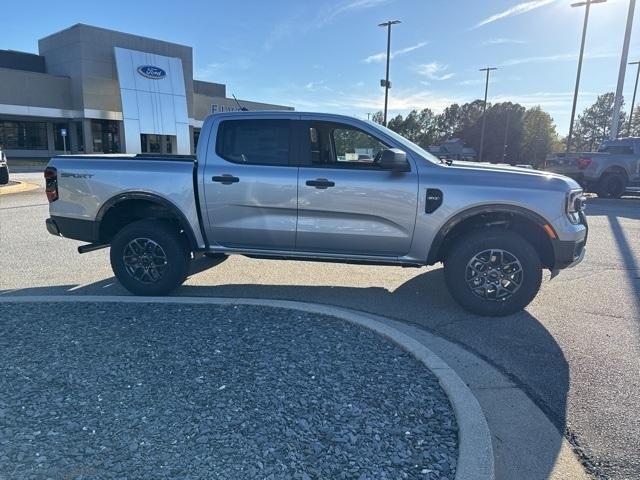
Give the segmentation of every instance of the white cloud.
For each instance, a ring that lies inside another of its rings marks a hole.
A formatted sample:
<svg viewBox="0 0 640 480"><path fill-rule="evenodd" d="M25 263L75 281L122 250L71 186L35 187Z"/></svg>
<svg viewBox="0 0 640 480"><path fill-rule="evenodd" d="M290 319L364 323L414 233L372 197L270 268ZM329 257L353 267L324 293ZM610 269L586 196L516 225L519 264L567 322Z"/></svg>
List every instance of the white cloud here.
<svg viewBox="0 0 640 480"><path fill-rule="evenodd" d="M355 10L361 10L370 8L378 6L387 3L392 0L352 0L344 3L338 6L333 10L334 16L350 11Z"/></svg>
<svg viewBox="0 0 640 480"><path fill-rule="evenodd" d="M487 79L483 78L478 78L476 79L471 79L458 82L457 84L463 86L485 85ZM495 77L495 76L490 78L489 83L491 84L496 83L497 79Z"/></svg>
<svg viewBox="0 0 640 480"><path fill-rule="evenodd" d="M319 80L317 81L311 81L305 84L304 86L305 90L312 92L314 92L320 90L329 91L333 91L333 89L327 86L325 80Z"/></svg>
<svg viewBox="0 0 640 480"><path fill-rule="evenodd" d="M413 51L423 47L429 43L427 42L419 42L417 44L397 50L391 52L390 57L392 59L396 57ZM383 62L386 58L386 52L381 52L376 54L371 55L364 59L364 63Z"/></svg>
<svg viewBox="0 0 640 480"><path fill-rule="evenodd" d="M449 72L445 73L448 68L448 65L441 64L435 61L425 64L417 65L416 70L419 74L425 76L431 80L446 80L452 78L456 74Z"/></svg>
<svg viewBox="0 0 640 480"><path fill-rule="evenodd" d="M496 38L488 40L487 40L482 43L482 45L491 45L512 44L522 44L527 43L523 40L506 38Z"/></svg>
<svg viewBox="0 0 640 480"><path fill-rule="evenodd" d="M415 109L429 108L437 112L441 112L445 108L457 100L452 97L446 96L427 90L413 90L401 90L391 91L389 98L389 110L397 112L402 111L406 112ZM347 96L333 101L331 107L342 110L351 111L355 110L375 112L382 109L384 104L384 95L381 93L362 96Z"/></svg>
<svg viewBox="0 0 640 480"><path fill-rule="evenodd" d="M522 14L555 2L557 0L534 0L520 3L506 10L493 15L477 23L473 28L477 28L501 19Z"/></svg>
<svg viewBox="0 0 640 480"><path fill-rule="evenodd" d="M209 80L219 80L221 77L230 75L230 71L243 71L252 67L254 63L251 59L242 57L235 57L231 60L226 62L210 63L202 68L196 68L194 72L194 76L196 79Z"/></svg>
<svg viewBox="0 0 640 480"><path fill-rule="evenodd" d="M532 63L543 63L565 61L573 61L578 59L578 54L574 53L569 53L565 54L560 54L544 56L537 56L518 58L507 60L501 63L500 66L511 66ZM616 58L619 54L603 52L601 53L586 53L583 57L587 59Z"/></svg>
<svg viewBox="0 0 640 480"><path fill-rule="evenodd" d="M501 94L496 96L492 96L491 103L511 102L518 103L528 108L540 105L546 110L550 110L554 108L572 105L573 91L567 91L565 92L537 92L529 94ZM581 91L580 94L581 98L587 97L592 98L597 97L597 93Z"/></svg>
<svg viewBox="0 0 640 480"><path fill-rule="evenodd" d="M337 17L347 13L357 12L389 3L396 0L348 0L336 5L330 6L326 5L318 10L310 13L306 2L299 2L298 8L287 18L276 24L267 35L263 43L263 49L270 52L276 44L290 38L299 37L303 34L311 30L319 29L325 26Z"/></svg>
<svg viewBox="0 0 640 480"><path fill-rule="evenodd" d="M323 12L318 19L319 27L331 21L337 17L343 14L355 11L359 11L383 5L394 0L350 0L340 4L335 7Z"/></svg>

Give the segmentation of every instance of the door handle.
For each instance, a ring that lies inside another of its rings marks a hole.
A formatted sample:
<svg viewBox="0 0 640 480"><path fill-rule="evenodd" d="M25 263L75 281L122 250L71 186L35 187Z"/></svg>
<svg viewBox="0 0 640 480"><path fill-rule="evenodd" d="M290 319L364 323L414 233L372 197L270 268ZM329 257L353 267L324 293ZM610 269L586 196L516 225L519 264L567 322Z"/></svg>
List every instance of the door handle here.
<svg viewBox="0 0 640 480"><path fill-rule="evenodd" d="M233 183L237 183L239 182L239 178L229 174L223 174L225 175L217 176L213 176L212 179L214 182L218 182L223 184L224 185L230 185Z"/></svg>
<svg viewBox="0 0 640 480"><path fill-rule="evenodd" d="M334 187L335 183L332 181L322 178L314 180L307 180L305 185L314 187L318 189L325 189L329 187Z"/></svg>

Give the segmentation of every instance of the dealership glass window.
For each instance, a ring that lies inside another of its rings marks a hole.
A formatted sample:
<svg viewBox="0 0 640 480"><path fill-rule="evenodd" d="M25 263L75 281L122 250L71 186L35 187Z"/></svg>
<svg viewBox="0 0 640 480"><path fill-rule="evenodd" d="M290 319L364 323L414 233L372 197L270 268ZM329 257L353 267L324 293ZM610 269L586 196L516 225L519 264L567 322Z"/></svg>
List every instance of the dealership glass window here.
<svg viewBox="0 0 640 480"><path fill-rule="evenodd" d="M68 123L53 123L54 133L54 146L55 150L60 151L65 151L65 141L66 143L66 150L69 151L70 149L70 131ZM66 129L66 138L63 138L62 133L62 129Z"/></svg>
<svg viewBox="0 0 640 480"><path fill-rule="evenodd" d="M142 153L161 153L162 145L162 136L153 134L141 134L141 149Z"/></svg>
<svg viewBox="0 0 640 480"><path fill-rule="evenodd" d="M198 142L201 130L200 128L194 128L193 132L194 144L193 148L195 153L197 149Z"/></svg>
<svg viewBox="0 0 640 480"><path fill-rule="evenodd" d="M83 127L82 122L75 122L76 133L77 143L77 151L80 152L84 152L84 140Z"/></svg>
<svg viewBox="0 0 640 480"><path fill-rule="evenodd" d="M7 149L40 150L48 150L47 131L46 122L12 121L0 121L0 147Z"/></svg>
<svg viewBox="0 0 640 480"><path fill-rule="evenodd" d="M91 124L93 147L94 152L101 153L121 153L120 147L119 130L118 121L103 120L92 120Z"/></svg>
<svg viewBox="0 0 640 480"><path fill-rule="evenodd" d="M246 120L240 121L228 120L221 123L218 132L216 151L221 157L231 162L264 165L288 165L290 148L290 122L286 120Z"/></svg>

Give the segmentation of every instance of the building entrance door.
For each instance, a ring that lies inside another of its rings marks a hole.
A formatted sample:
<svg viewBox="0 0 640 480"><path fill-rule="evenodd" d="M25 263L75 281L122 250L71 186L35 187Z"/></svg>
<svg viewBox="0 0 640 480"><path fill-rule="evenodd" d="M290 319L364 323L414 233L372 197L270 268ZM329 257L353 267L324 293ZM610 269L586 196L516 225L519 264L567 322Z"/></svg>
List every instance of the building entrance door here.
<svg viewBox="0 0 640 480"><path fill-rule="evenodd" d="M141 153L148 153L171 154L176 151L176 136L168 135L146 134L141 134Z"/></svg>

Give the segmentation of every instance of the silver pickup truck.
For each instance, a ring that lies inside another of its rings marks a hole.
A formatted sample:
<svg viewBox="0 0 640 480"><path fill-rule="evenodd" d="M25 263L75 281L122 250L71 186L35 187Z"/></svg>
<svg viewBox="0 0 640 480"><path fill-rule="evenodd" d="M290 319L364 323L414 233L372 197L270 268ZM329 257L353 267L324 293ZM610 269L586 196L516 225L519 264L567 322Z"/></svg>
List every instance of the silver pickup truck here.
<svg viewBox="0 0 640 480"><path fill-rule="evenodd" d="M631 137L604 141L597 152L558 153L549 155L545 163L545 170L569 176L581 184L587 191L596 193L599 197L608 198L618 198L626 192L640 192L640 138Z"/></svg>
<svg viewBox="0 0 640 480"><path fill-rule="evenodd" d="M81 253L110 245L111 264L116 277L131 293L142 295L165 295L178 287L188 275L190 260L197 255L234 254L275 259L315 260L417 267L443 262L445 279L452 296L465 308L477 314L492 316L511 314L527 306L539 290L543 267L554 272L583 260L587 233L582 190L576 182L566 177L525 169L460 162L445 163L397 134L377 124L345 116L294 112L236 112L209 115L202 128L195 157L141 155L63 156L53 158L44 172L51 214L45 225L50 233L90 243L79 247Z"/></svg>

